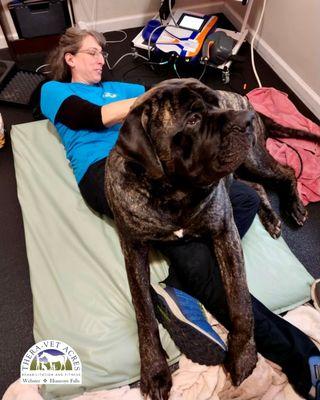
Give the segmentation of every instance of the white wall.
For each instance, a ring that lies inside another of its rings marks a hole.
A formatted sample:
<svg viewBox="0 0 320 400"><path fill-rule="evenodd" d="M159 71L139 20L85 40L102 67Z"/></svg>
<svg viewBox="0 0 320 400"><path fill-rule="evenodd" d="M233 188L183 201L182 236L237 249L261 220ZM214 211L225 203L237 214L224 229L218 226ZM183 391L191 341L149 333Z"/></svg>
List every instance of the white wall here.
<svg viewBox="0 0 320 400"><path fill-rule="evenodd" d="M267 0L265 12L256 46L257 50L276 72L311 110L320 119L320 25L319 21L320 15L320 0ZM244 15L245 7L232 0L225 0L224 13L237 27L241 27L241 22ZM262 6L264 0L255 0L249 22L251 29L257 26ZM262 83L263 85L263 76L261 76Z"/></svg>
<svg viewBox="0 0 320 400"><path fill-rule="evenodd" d="M76 19L82 27L88 27L96 29L100 31L105 32L115 29L130 28L144 25L147 21L157 14L160 6L160 0L93 0L89 2L88 0L73 0ZM205 0L177 0L174 9L180 8L196 10L200 12L217 12L222 11L224 0L217 1Z"/></svg>
<svg viewBox="0 0 320 400"><path fill-rule="evenodd" d="M2 4L4 11L4 15L2 16L6 23L6 30L7 34L12 40L18 38L10 13L7 6L10 0L2 0ZM0 30L1 35L0 38L0 48L4 48L8 46L7 45L1 29Z"/></svg>
<svg viewBox="0 0 320 400"><path fill-rule="evenodd" d="M257 50L276 72L320 119L320 26L320 0L267 0L265 15L256 43ZM115 29L124 29L143 25L159 10L160 0L73 0L74 11L77 22L84 27L93 28L103 32ZM239 29L246 8L237 1L231 0L176 0L175 8L192 9L201 12L224 12L234 25ZM249 22L250 27L254 29L257 24L262 6L263 0L254 0L253 8ZM11 37L17 37L9 13L6 6L9 0L2 0L5 10L5 14L10 24ZM0 47L6 47L5 39L0 37ZM263 76L260 77L263 83Z"/></svg>

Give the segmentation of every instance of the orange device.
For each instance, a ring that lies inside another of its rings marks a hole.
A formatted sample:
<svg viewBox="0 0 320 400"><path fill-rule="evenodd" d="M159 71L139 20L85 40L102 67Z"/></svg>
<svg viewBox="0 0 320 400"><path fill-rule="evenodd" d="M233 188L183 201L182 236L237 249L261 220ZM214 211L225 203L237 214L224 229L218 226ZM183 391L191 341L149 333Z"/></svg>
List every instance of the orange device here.
<svg viewBox="0 0 320 400"><path fill-rule="evenodd" d="M193 60L201 56L201 50L207 35L215 29L218 17L214 15L213 16L194 13L177 11L174 16L177 25L175 25L172 19L158 38L155 44L156 48L166 53L173 53L182 58Z"/></svg>

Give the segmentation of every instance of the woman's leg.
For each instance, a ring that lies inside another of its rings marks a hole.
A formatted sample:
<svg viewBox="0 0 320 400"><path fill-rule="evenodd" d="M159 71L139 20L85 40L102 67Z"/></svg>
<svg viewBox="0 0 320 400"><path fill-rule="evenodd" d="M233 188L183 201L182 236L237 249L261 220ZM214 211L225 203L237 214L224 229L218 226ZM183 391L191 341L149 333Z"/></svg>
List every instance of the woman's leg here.
<svg viewBox="0 0 320 400"><path fill-rule="evenodd" d="M219 269L209 242L197 240L187 242L179 241L172 243L162 243L155 246L168 258L170 264L169 277L165 280L166 284L176 287L199 299L209 312L217 318L226 328L230 327L229 313ZM298 329L269 310L251 295L255 326L254 331L257 348L262 355L281 366L292 384L299 393L306 397L311 387L311 378L308 360L311 355L320 355L316 347L309 338ZM245 234L252 222L259 206L259 200L253 190L243 183L237 182L232 186L231 195L235 221L241 236Z"/></svg>
<svg viewBox="0 0 320 400"><path fill-rule="evenodd" d="M106 199L104 190L105 174L105 170L106 158L103 158L90 166L79 183L79 188L82 196L90 208L97 212L101 214L107 215L108 217L113 218L112 212L108 204Z"/></svg>
<svg viewBox="0 0 320 400"><path fill-rule="evenodd" d="M224 287L221 281L220 272L214 253L211 248L210 239L203 238L187 241L182 240L174 242L156 243L154 245L169 261L169 275L165 282L169 285L185 291L197 298L205 305L211 303L211 308L216 310L214 314L217 319L225 325L225 317L229 320L228 309L225 296ZM229 192L233 210L234 219L241 238L243 237L251 225L259 208L260 203L260 199L256 192L249 186L239 181L234 181ZM187 286L189 290L185 290Z"/></svg>
<svg viewBox="0 0 320 400"><path fill-rule="evenodd" d="M255 190L250 187L242 182L235 180L231 186L229 192L229 194L233 210L234 220L241 238L244 236L250 227L258 211L260 204L260 198Z"/></svg>

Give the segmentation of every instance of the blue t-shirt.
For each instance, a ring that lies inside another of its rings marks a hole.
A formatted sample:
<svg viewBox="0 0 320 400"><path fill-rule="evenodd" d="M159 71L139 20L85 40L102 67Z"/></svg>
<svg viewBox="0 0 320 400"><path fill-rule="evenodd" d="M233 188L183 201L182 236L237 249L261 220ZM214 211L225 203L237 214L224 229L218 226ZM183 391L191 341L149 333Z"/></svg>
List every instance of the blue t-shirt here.
<svg viewBox="0 0 320 400"><path fill-rule="evenodd" d="M146 90L142 85L117 82L104 82L94 85L90 85L82 83L64 83L56 81L50 81L43 85L41 91L41 99L40 104L42 113L54 124L61 138L63 144L66 150L67 157L70 162L78 184L89 166L107 156L117 141L121 124L116 124L101 130L73 130L59 122L55 123L55 117L63 101L70 96L75 95L96 105L101 106L117 101L136 97L142 94Z"/></svg>

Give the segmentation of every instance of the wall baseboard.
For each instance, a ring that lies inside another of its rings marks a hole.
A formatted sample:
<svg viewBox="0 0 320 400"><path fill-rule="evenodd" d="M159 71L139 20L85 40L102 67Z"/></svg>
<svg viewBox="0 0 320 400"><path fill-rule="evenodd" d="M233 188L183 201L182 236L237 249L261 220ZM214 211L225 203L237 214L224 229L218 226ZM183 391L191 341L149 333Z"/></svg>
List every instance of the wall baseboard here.
<svg viewBox="0 0 320 400"><path fill-rule="evenodd" d="M255 49L261 56L300 99L313 113L316 117L320 119L320 97L275 51L269 46L267 42L262 39L257 34L255 42ZM224 14L237 29L241 29L242 17L227 4L225 4L224 10ZM254 32L249 28L248 41L251 42ZM260 77L263 83L263 76Z"/></svg>
<svg viewBox="0 0 320 400"><path fill-rule="evenodd" d="M4 35L1 35L0 38L0 49L6 48L8 47L5 39Z"/></svg>
<svg viewBox="0 0 320 400"><path fill-rule="evenodd" d="M0 35L0 49L6 48L8 47L4 35ZM11 41L19 39L18 34L15 32L11 32L13 33L8 33L8 39Z"/></svg>

